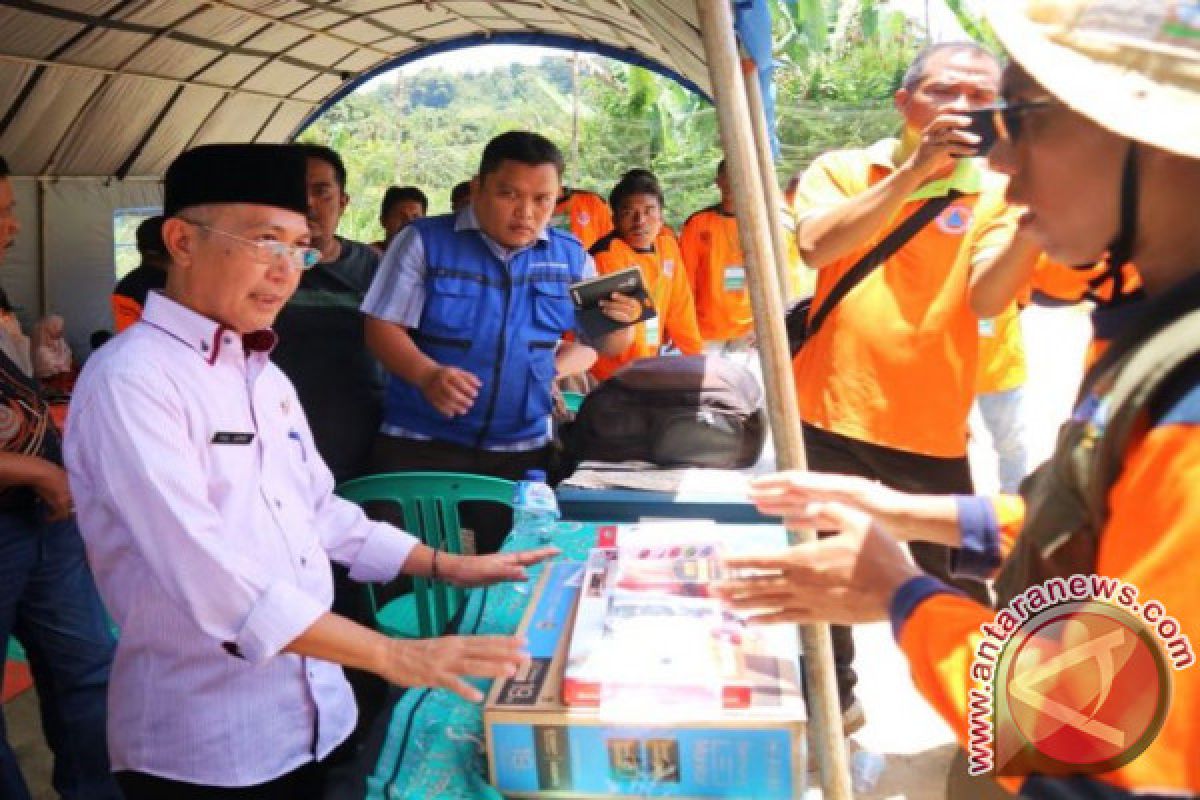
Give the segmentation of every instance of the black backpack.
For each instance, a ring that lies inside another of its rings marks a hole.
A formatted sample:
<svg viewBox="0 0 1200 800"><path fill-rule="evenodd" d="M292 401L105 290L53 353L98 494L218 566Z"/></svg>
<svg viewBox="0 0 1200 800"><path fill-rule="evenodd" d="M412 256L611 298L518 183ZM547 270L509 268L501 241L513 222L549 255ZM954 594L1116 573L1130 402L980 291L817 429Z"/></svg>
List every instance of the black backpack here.
<svg viewBox="0 0 1200 800"><path fill-rule="evenodd" d="M587 395L574 421L563 428L562 435L568 461L576 464L584 460L616 461L641 460L664 466L692 466L733 469L755 465L763 449L767 429L761 387L749 369L720 357L699 355L646 358L628 364Z"/></svg>

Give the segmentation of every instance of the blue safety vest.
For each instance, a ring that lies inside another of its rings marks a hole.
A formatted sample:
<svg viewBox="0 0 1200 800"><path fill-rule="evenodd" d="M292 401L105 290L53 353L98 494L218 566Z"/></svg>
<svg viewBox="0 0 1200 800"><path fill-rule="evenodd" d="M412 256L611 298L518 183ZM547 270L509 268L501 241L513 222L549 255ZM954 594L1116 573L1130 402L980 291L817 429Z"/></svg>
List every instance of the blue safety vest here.
<svg viewBox="0 0 1200 800"><path fill-rule="evenodd" d="M586 253L574 235L550 229L547 237L514 256L507 265L490 251L479 230L456 231L454 214L421 219L412 223L423 243L426 263L426 299L419 326L410 332L417 347L437 363L470 371L481 380L481 390L472 409L462 417L448 419L430 405L417 387L392 375L389 380L385 406L385 424L470 448L483 448L531 440L546 434L552 406L552 384L555 376L554 355L562 334L574 328L574 308L568 292L570 284L581 280Z"/></svg>

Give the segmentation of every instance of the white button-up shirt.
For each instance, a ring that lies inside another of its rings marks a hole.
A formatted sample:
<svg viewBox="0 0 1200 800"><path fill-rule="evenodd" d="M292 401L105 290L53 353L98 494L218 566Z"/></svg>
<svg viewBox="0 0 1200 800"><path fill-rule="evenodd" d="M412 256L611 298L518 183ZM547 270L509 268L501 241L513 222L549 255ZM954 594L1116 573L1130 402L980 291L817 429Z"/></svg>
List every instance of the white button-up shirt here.
<svg viewBox="0 0 1200 800"><path fill-rule="evenodd" d="M243 337L155 292L149 296L142 321L104 346L88 362L72 397L64 452L79 523L100 591L121 631L109 688L108 738L113 769L146 772L171 779L216 786L247 786L267 781L326 754L347 736L355 723L355 703L341 666L281 651L331 607L333 591L329 558L347 564L356 580L391 580L417 540L389 526L369 521L357 506L333 495L333 478L318 454L293 386L267 356L275 338L266 330L253 335L260 349L244 347Z"/></svg>

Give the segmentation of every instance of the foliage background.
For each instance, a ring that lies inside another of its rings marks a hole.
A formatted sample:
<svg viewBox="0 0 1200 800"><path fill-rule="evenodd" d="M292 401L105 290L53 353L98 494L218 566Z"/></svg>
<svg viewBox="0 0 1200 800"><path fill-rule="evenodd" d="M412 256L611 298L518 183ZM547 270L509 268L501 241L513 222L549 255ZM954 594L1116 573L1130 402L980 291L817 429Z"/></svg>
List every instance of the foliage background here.
<svg viewBox="0 0 1200 800"><path fill-rule="evenodd" d="M624 170L646 166L656 172L667 193L667 221L678 228L688 214L717 200L712 176L720 156L715 111L708 101L653 73L602 57L564 53L535 65L513 64L470 74L428 69L344 98L300 136L300 140L326 143L341 153L348 167L351 202L340 228L341 234L368 242L379 238L378 203L388 184L417 184L431 199L430 214L447 211L450 187L472 175L484 143L496 134L514 128L538 130L560 144L568 158L567 182L606 195ZM882 11L874 0L773 0L777 120L781 149L777 172L782 183L826 150L864 145L898 131L891 97L909 63L924 41L924 31L902 13ZM962 10L963 29L987 38L979 23Z"/></svg>

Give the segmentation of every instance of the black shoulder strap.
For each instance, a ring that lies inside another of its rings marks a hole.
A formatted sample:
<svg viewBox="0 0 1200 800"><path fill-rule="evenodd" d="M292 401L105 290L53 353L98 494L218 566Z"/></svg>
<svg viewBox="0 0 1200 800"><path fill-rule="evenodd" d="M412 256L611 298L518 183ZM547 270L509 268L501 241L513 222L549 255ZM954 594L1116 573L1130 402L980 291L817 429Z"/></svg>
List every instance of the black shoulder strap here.
<svg viewBox="0 0 1200 800"><path fill-rule="evenodd" d="M871 273L906 244L933 219L963 193L951 189L945 196L930 199L912 214L850 268L835 285L823 304L810 315L807 327L807 337L813 337L828 315L839 302Z"/></svg>

